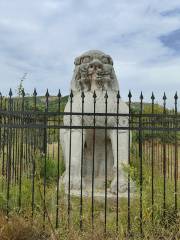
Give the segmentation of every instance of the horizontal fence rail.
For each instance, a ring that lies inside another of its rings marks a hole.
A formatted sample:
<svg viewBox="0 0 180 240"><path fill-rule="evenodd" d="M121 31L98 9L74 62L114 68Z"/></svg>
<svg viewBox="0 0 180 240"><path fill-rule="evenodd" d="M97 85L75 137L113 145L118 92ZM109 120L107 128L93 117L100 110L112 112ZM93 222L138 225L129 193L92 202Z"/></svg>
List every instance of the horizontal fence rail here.
<svg viewBox="0 0 180 240"><path fill-rule="evenodd" d="M174 109L168 109L166 95L162 96L162 105L155 103L155 97L153 92L149 103L143 102L144 98L141 92L139 102L134 104L131 92L129 92L125 112L121 107L121 98L119 92L114 92L113 107L108 92L101 92L103 102L99 103L98 96L99 92L93 92L91 100L86 98L86 93L80 93L78 110L73 106L76 102L75 96L72 91L68 97L62 97L59 91L57 96L50 96L48 90L44 96L38 96L35 89L32 96L26 96L23 90L21 96L13 96L11 89L8 97L0 96L0 185L1 191L0 208L6 212L7 217L14 212L28 215L41 221L44 228L49 224L53 228L63 229L64 228L79 227L81 231L85 231L89 225L94 232L96 228L101 228L105 234L121 234L130 238L141 235L149 223L153 226L162 223L168 227L168 218L169 214L177 219L180 207L180 195L179 191L180 183L180 112L178 112L178 94L174 95ZM119 191L121 177L120 172L121 168L120 161L123 151L127 151L127 160L123 168L126 181L126 190L124 194ZM79 187L74 195L74 155L79 154L80 167L79 173ZM100 154L103 181L102 195L98 192L97 163L99 148L102 152ZM112 183L110 176L113 169L112 164L116 165L115 172L116 187L114 193L110 191ZM90 186L88 192L84 184L86 169L90 172L88 181ZM126 143L123 147L120 133L126 133L127 139ZM66 149L64 149L64 141L63 136L67 133ZM91 104L89 112L87 106L88 100ZM68 101L69 107L68 111L65 107ZM75 138L76 133L79 137L77 142ZM91 159L87 159L88 150ZM113 158L109 157L113 150ZM121 233L122 225L125 230ZM67 175L66 183L63 182ZM98 104L102 105L100 110ZM74 147L78 146L75 152ZM65 163L65 153L67 154Z"/></svg>

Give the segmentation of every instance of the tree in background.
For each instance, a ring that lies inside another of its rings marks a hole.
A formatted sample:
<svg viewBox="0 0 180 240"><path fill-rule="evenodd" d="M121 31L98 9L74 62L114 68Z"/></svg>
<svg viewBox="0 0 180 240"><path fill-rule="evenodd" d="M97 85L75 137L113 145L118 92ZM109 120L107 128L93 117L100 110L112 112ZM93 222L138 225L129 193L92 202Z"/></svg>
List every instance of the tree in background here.
<svg viewBox="0 0 180 240"><path fill-rule="evenodd" d="M28 73L24 73L23 77L21 79L16 91L18 96L22 96L22 94L24 90L24 88L23 83L26 78Z"/></svg>

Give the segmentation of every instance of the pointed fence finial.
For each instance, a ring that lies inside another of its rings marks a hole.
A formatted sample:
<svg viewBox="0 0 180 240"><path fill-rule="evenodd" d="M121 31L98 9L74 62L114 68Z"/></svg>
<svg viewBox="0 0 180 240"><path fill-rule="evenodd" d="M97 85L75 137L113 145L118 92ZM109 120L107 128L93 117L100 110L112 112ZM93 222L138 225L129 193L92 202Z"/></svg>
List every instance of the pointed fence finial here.
<svg viewBox="0 0 180 240"><path fill-rule="evenodd" d="M140 99L142 101L144 97L143 96L143 95L141 90Z"/></svg>
<svg viewBox="0 0 180 240"><path fill-rule="evenodd" d="M85 96L84 91L82 91L81 95L81 99L82 97L84 100Z"/></svg>
<svg viewBox="0 0 180 240"><path fill-rule="evenodd" d="M59 88L58 95L57 94L58 98L61 98L61 93Z"/></svg>
<svg viewBox="0 0 180 240"><path fill-rule="evenodd" d="M34 89L33 96L37 96L37 92L35 87Z"/></svg>
<svg viewBox="0 0 180 240"><path fill-rule="evenodd" d="M106 90L105 96L104 96L106 100L108 97L107 91Z"/></svg>
<svg viewBox="0 0 180 240"><path fill-rule="evenodd" d="M81 95L82 101L83 104L84 102L84 100L85 96L84 91L82 91Z"/></svg>
<svg viewBox="0 0 180 240"><path fill-rule="evenodd" d="M48 98L49 98L50 95L49 94L48 88L45 95L47 99Z"/></svg>
<svg viewBox="0 0 180 240"><path fill-rule="evenodd" d="M155 99L155 98L153 91L151 97L152 101L156 100Z"/></svg>
<svg viewBox="0 0 180 240"><path fill-rule="evenodd" d="M70 98L73 98L73 91L71 90L70 94Z"/></svg>
<svg viewBox="0 0 180 240"><path fill-rule="evenodd" d="M94 101L94 105L96 102L96 98L97 96L95 91L94 89L93 95Z"/></svg>
<svg viewBox="0 0 180 240"><path fill-rule="evenodd" d="M93 94L93 98L96 98L97 96L95 90L94 90Z"/></svg>
<svg viewBox="0 0 180 240"><path fill-rule="evenodd" d="M107 102L108 97L107 90L104 97L105 99L105 103L107 107L108 100Z"/></svg>
<svg viewBox="0 0 180 240"><path fill-rule="evenodd" d="M12 91L10 87L9 96L10 97L12 97Z"/></svg>
<svg viewBox="0 0 180 240"><path fill-rule="evenodd" d="M178 96L177 92L176 91L174 98L177 102Z"/></svg>
<svg viewBox="0 0 180 240"><path fill-rule="evenodd" d="M70 96L69 94L71 104L72 106L73 98L73 91L71 89Z"/></svg>
<svg viewBox="0 0 180 240"><path fill-rule="evenodd" d="M132 97L132 95L130 90L129 89L128 98L131 99Z"/></svg>
<svg viewBox="0 0 180 240"><path fill-rule="evenodd" d="M117 98L117 104L119 104L120 94L119 90L118 90L116 98Z"/></svg>
<svg viewBox="0 0 180 240"><path fill-rule="evenodd" d="M165 102L167 98L165 93L164 91L163 99Z"/></svg>

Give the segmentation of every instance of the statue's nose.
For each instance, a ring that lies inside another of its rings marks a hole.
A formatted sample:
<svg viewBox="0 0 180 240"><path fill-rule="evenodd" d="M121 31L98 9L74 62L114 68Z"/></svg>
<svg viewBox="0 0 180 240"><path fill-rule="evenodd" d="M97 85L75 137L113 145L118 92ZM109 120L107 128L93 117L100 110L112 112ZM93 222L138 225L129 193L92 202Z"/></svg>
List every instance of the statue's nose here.
<svg viewBox="0 0 180 240"><path fill-rule="evenodd" d="M93 60L90 64L90 68L102 69L103 65L102 64L99 60Z"/></svg>

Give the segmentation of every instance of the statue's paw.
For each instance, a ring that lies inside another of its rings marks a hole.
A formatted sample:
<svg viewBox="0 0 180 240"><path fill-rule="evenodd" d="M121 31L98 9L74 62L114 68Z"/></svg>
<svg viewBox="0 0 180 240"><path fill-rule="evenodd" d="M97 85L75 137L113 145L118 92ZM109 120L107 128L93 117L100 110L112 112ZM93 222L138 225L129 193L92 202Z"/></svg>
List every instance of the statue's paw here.
<svg viewBox="0 0 180 240"><path fill-rule="evenodd" d="M72 177L70 183L70 185L71 189L76 190L80 190L82 185L82 188L86 187L85 186L83 178L82 180L82 184L81 182L81 178L77 177Z"/></svg>
<svg viewBox="0 0 180 240"><path fill-rule="evenodd" d="M118 187L118 192L120 193L124 193L128 192L128 180L119 180ZM114 179L111 184L110 188L110 192L114 194L118 193L117 192L117 181L118 180ZM130 192L132 193L136 192L136 188L134 182L130 181Z"/></svg>
<svg viewBox="0 0 180 240"><path fill-rule="evenodd" d="M122 180L118 182L118 192L121 193L127 192L128 186L127 181L123 180ZM117 193L117 181L118 180L114 179L111 184L110 188L110 192L114 194Z"/></svg>
<svg viewBox="0 0 180 240"><path fill-rule="evenodd" d="M73 190L80 190L81 188L81 178L77 177L72 177L71 175L70 182L69 184L69 176L67 176L65 175L61 181L63 183L65 190L65 192L67 192L70 190L68 189ZM85 186L83 178L82 181L82 188L86 187Z"/></svg>

